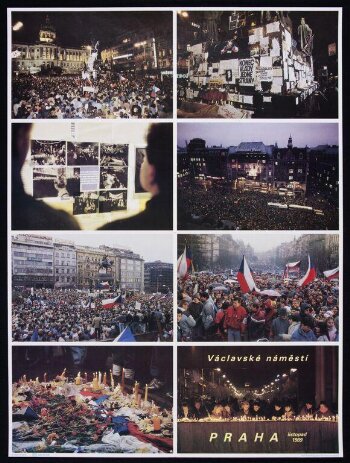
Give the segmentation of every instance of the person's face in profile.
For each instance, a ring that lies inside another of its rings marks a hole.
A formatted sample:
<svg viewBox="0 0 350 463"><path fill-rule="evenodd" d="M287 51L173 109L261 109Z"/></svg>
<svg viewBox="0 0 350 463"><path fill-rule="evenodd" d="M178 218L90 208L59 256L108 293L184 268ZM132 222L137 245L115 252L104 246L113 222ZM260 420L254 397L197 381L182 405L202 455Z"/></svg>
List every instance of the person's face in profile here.
<svg viewBox="0 0 350 463"><path fill-rule="evenodd" d="M143 159L140 170L140 184L144 190L150 193L154 196L159 193L159 188L156 182L156 170L154 166L148 162L147 154L145 152Z"/></svg>

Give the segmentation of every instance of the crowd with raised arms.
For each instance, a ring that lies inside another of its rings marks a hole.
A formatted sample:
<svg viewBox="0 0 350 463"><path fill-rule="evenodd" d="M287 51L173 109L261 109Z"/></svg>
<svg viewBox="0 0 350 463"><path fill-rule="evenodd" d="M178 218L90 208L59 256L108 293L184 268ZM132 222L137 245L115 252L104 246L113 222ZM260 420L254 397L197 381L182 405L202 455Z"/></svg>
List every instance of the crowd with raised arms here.
<svg viewBox="0 0 350 463"><path fill-rule="evenodd" d="M132 333L137 339L137 335L149 335L156 340L171 340L172 332L172 307L173 303L172 294L162 294L126 293L121 302L111 309L102 308L102 300L109 295L90 296L84 291L53 289L24 290L20 288L14 288L12 306L12 341L56 341L60 342L97 340L104 341L115 339L126 327L130 327Z"/></svg>
<svg viewBox="0 0 350 463"><path fill-rule="evenodd" d="M91 86L87 86L87 82L78 76L50 76L46 77L32 76L24 76L14 77L12 83L12 116L17 119L81 119L90 118L94 119L145 118L172 118L172 82L169 78L162 81L148 77L134 77L130 80L126 78L122 79L105 74L93 82ZM95 91L90 91L92 86Z"/></svg>
<svg viewBox="0 0 350 463"><path fill-rule="evenodd" d="M305 287L298 286L297 279L284 279L281 274L256 272L254 276L258 291L243 293L237 280L229 276L228 272L215 270L215 273L210 271L191 274L178 280L178 307L177 311L178 327L177 336L179 341L290 341L295 342L324 341L339 341L339 288L337 280L317 279ZM263 290L271 290L270 295L262 294Z"/></svg>
<svg viewBox="0 0 350 463"><path fill-rule="evenodd" d="M255 229L278 230L286 230L303 229L307 230L320 229L325 230L338 228L338 210L322 197L312 198L282 198L276 193L262 193L250 191L243 192L237 191L224 191L220 188L213 187L208 191L199 187L192 186L188 188L179 189L178 197L179 211L178 209L179 224L182 229L214 229L251 230ZM267 202L307 206L322 211L317 215L315 211L289 208L281 209L269 206Z"/></svg>

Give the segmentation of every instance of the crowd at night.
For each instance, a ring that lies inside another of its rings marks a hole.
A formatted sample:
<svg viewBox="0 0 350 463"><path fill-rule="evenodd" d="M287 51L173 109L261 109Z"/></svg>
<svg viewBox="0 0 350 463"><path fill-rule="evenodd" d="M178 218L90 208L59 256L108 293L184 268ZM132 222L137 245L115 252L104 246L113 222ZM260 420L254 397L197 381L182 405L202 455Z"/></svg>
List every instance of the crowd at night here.
<svg viewBox="0 0 350 463"><path fill-rule="evenodd" d="M15 119L110 119L131 118L135 119L144 118L152 119L159 118L169 118L172 114L172 82L166 80L162 82L146 77L121 80L108 77L100 78L96 83L94 93L84 91L85 82L78 76L57 76L51 77L21 76L13 79L13 97L12 114ZM154 87L160 90L155 92Z"/></svg>
<svg viewBox="0 0 350 463"><path fill-rule="evenodd" d="M289 230L300 229L309 230L316 229L321 230L336 229L338 222L338 211L324 199L315 197L307 198L287 198L281 199L278 193L263 194L251 191L245 192L239 192L235 191L225 192L220 188L213 188L208 191L200 187L193 186L189 188L180 188L178 195L179 224L182 229L200 229L265 230ZM281 209L268 206L268 202L284 204L294 204L311 207L322 211L322 215L318 215L314 211L297 209Z"/></svg>

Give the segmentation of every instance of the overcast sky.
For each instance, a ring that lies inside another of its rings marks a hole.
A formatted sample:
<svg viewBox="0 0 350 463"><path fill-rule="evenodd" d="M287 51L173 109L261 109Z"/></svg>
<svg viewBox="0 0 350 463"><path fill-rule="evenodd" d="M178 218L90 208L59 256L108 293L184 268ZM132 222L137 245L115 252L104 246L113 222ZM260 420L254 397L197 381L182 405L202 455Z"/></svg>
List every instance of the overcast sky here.
<svg viewBox="0 0 350 463"><path fill-rule="evenodd" d="M234 121L235 122L203 123L178 123L178 146L184 147L186 140L189 141L194 138L203 138L209 146L222 144L224 147L237 145L242 142L256 142L261 141L267 145L277 142L279 147L286 147L290 133L293 139L293 145L297 147L303 147L307 146L312 147L323 144L338 145L338 125L335 123L284 123L241 123Z"/></svg>
<svg viewBox="0 0 350 463"><path fill-rule="evenodd" d="M88 232L83 232L78 235L75 233L67 233L63 234L59 233L54 233L50 235L45 232L45 236L52 236L55 238L73 241L78 245L97 247L102 245L126 248L142 256L146 262L160 260L163 262L171 263L173 259L172 248L172 235L166 234L138 234L130 233L121 235L114 233L96 233L92 234Z"/></svg>
<svg viewBox="0 0 350 463"><path fill-rule="evenodd" d="M294 238L298 238L305 233L299 232L292 232L274 233L262 232L258 234L232 234L233 240L242 240L245 245L250 244L255 252L259 253L267 251L277 247L282 243L287 242L291 242Z"/></svg>

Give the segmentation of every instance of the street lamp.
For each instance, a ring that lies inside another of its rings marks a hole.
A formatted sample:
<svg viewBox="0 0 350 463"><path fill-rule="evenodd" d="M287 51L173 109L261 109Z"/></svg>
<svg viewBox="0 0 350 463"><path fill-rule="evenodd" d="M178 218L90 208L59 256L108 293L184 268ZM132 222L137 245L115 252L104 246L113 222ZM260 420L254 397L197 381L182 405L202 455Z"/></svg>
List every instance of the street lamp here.
<svg viewBox="0 0 350 463"><path fill-rule="evenodd" d="M14 25L12 29L14 31L18 31L23 27L23 23L21 21L17 21Z"/></svg>

